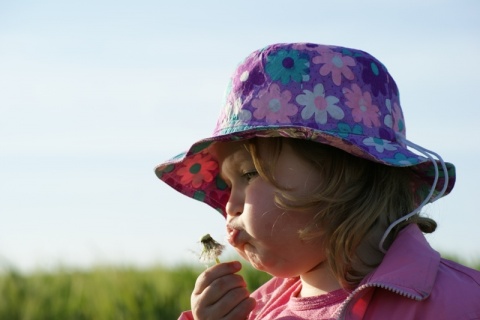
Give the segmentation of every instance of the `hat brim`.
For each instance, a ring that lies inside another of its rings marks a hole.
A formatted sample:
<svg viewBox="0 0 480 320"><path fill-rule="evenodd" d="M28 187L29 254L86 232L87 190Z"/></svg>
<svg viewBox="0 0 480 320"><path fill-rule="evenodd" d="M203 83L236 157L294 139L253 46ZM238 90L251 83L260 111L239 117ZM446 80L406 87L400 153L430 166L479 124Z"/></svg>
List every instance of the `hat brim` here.
<svg viewBox="0 0 480 320"><path fill-rule="evenodd" d="M369 137L351 132L342 133L321 131L301 126L291 126L243 128L235 132L220 132L211 137L196 142L185 152L157 166L154 171L158 178L185 195L208 204L225 216L225 205L228 200L229 190L219 175L218 165L210 153L209 146L215 141L238 141L250 139L254 137L284 137L308 140L332 146L364 159L390 166L399 167L411 167L422 183L417 189L422 190L427 194L435 181L435 167L430 159L412 152L406 146L393 142L379 139L366 141ZM450 193L455 183L455 168L453 164L445 162L448 173L448 184L444 196ZM445 180L443 170L439 169L439 177L434 191L433 198L443 189ZM437 166L441 169L441 164L437 160Z"/></svg>

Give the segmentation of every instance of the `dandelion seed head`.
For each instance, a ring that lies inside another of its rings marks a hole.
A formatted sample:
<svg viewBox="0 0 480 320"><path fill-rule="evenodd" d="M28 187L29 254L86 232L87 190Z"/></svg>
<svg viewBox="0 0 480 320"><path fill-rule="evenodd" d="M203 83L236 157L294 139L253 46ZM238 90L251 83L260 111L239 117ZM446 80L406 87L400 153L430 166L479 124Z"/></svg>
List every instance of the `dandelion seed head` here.
<svg viewBox="0 0 480 320"><path fill-rule="evenodd" d="M203 247L202 253L200 255L200 261L209 263L207 262L217 261L219 256L221 255L225 247L221 244L214 240L210 235L211 234L206 234L201 238L200 242L202 243Z"/></svg>

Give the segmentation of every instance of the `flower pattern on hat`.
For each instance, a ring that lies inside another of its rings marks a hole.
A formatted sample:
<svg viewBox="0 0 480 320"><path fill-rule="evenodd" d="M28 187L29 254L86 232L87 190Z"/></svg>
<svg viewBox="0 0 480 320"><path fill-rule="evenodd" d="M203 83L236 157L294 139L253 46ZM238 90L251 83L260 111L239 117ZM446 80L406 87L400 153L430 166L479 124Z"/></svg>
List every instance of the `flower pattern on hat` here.
<svg viewBox="0 0 480 320"><path fill-rule="evenodd" d="M259 92L259 99L253 100L252 105L256 110L253 112L253 116L257 119L265 119L268 124L281 123L286 123L290 122L289 116L292 116L296 114L298 109L295 105L290 102L292 95L289 90L281 91L279 86L277 84L273 84L270 88L263 90Z"/></svg>
<svg viewBox="0 0 480 320"><path fill-rule="evenodd" d="M358 57L357 60L360 64L363 64L363 70L361 76L363 81L371 86L371 91L373 95L377 96L380 94L386 95L388 90L394 90L395 87L392 87L392 83L390 83L387 73L384 66L380 62L376 61L363 57Z"/></svg>
<svg viewBox="0 0 480 320"><path fill-rule="evenodd" d="M398 149L394 146L387 140L374 137L370 137L363 140L363 144L367 146L371 146L374 147L377 152L382 153L386 150L391 151L396 150Z"/></svg>
<svg viewBox="0 0 480 320"><path fill-rule="evenodd" d="M177 175L180 176L180 183L187 185L191 184L192 188L199 188L205 182L209 183L213 181L214 177L214 172L218 166L217 162L212 159L210 154L206 154L199 153L183 162L183 166L179 168L176 172Z"/></svg>
<svg viewBox="0 0 480 320"><path fill-rule="evenodd" d="M367 52L350 48L309 43L282 43L271 45L253 52L238 65L228 84L221 112L212 135L195 143L188 151L156 167L156 175L173 188L188 196L208 204L223 214L229 193L228 188L219 175L218 163L210 153L209 145L215 141L231 141L249 139L255 137L284 137L309 140L339 148L353 155L390 166L411 167L424 183L417 190L428 190L433 182L432 163L425 157L412 152L405 145L406 129L396 84L386 67L378 60ZM455 170L452 164L446 162L449 178L446 195L452 190L455 180ZM442 188L445 177L441 176L436 187L438 192Z"/></svg>
<svg viewBox="0 0 480 320"><path fill-rule="evenodd" d="M355 66L356 62L352 57L341 55L343 54L339 52L335 52L331 50L324 50L320 55L316 56L312 59L313 63L318 64L323 64L319 70L319 73L323 76L331 75L334 84L338 86L342 85L342 77L343 77L349 80L353 80L355 76L350 67Z"/></svg>
<svg viewBox="0 0 480 320"><path fill-rule="evenodd" d="M265 69L266 73L270 76L272 80L280 80L281 84L286 84L291 81L300 82L304 80L308 81L309 61L296 50L279 50L279 51L267 57L267 63Z"/></svg>
<svg viewBox="0 0 480 320"><path fill-rule="evenodd" d="M325 91L323 85L320 83L314 87L313 92L308 90L304 90L304 93L297 96L296 101L301 105L305 106L302 111L301 115L303 119L308 119L315 115L315 119L317 123L322 124L326 124L328 116L338 120L342 119L344 117L344 113L342 109L336 105L339 101L338 97L332 96L325 96Z"/></svg>
<svg viewBox="0 0 480 320"><path fill-rule="evenodd" d="M365 126L370 127L374 126L376 127L380 126L379 115L379 109L372 101L372 97L370 92L362 92L361 88L356 84L352 84L351 89L347 88L343 88L343 92L347 100L345 103L348 107L352 109L352 114L354 122L362 122Z"/></svg>
<svg viewBox="0 0 480 320"><path fill-rule="evenodd" d="M357 124L351 126L348 124L343 122L339 122L337 126L338 128L338 135L343 138L347 138L350 134L361 135L363 134L363 128L361 125Z"/></svg>
<svg viewBox="0 0 480 320"><path fill-rule="evenodd" d="M234 126L249 122L252 117L252 112L248 110L241 108L242 103L240 98L238 98L233 101L228 102L228 106L225 110L225 114L221 118L223 123L219 125L221 126L230 125Z"/></svg>
<svg viewBox="0 0 480 320"><path fill-rule="evenodd" d="M244 95L245 95L252 91L255 86L261 86L265 81L265 75L262 70L260 65L249 66L248 64L240 66L237 70L237 75L232 78L233 87L235 91L240 91Z"/></svg>
<svg viewBox="0 0 480 320"><path fill-rule="evenodd" d="M394 102L392 107L392 103L390 99L386 99L385 104L386 107L389 112L385 117L384 119L384 123L387 127L392 128L396 133L404 135L405 128L404 124L403 117L401 110L397 102Z"/></svg>
<svg viewBox="0 0 480 320"><path fill-rule="evenodd" d="M401 153L395 153L394 158L386 158L385 161L394 165L408 166L417 164L419 161L417 157L409 157Z"/></svg>

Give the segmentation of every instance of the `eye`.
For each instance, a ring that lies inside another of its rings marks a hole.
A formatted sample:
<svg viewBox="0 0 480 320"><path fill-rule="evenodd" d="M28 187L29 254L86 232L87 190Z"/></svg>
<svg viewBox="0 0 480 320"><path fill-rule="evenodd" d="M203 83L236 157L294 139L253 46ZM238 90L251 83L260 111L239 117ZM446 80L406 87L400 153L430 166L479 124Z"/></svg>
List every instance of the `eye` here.
<svg viewBox="0 0 480 320"><path fill-rule="evenodd" d="M242 174L242 178L243 176L247 181L251 181L254 178L258 176L258 172L254 170L252 171L246 172Z"/></svg>

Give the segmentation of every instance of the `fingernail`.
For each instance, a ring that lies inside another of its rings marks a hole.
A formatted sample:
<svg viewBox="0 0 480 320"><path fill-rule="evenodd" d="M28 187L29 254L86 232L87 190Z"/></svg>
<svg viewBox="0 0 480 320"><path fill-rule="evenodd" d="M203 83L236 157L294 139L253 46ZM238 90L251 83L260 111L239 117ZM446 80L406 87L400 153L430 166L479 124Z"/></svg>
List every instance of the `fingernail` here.
<svg viewBox="0 0 480 320"><path fill-rule="evenodd" d="M235 270L240 270L241 268L242 267L240 262L238 261L234 261L233 260L232 265Z"/></svg>

